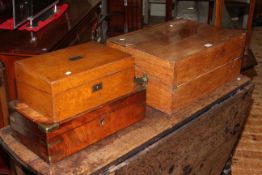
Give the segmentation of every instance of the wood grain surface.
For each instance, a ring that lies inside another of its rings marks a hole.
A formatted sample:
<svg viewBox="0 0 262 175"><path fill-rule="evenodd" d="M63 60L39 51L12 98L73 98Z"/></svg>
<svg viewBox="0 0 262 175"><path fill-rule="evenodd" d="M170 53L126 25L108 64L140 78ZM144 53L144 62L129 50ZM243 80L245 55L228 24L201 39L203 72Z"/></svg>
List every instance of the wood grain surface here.
<svg viewBox="0 0 262 175"><path fill-rule="evenodd" d="M128 53L135 56L135 64L146 72L155 76L161 80L164 84L177 86L217 67L224 64L229 61L238 58L242 56L244 50L245 40L245 32L238 30L218 29L209 25L186 20L179 20L177 21L172 21L152 26L133 32L108 39L107 44L108 45ZM155 64L159 69L154 70ZM206 47L205 44L212 44Z"/></svg>
<svg viewBox="0 0 262 175"><path fill-rule="evenodd" d="M91 42L45 54L16 62L16 78L18 97L19 101L28 105L34 109L49 118L50 122L57 122L65 120L75 115L98 106L109 101L132 92L134 89L134 79L135 75L134 64L134 59L129 55L119 51L94 42ZM100 85L100 89L94 90L96 85ZM65 74L69 72L69 75Z"/></svg>
<svg viewBox="0 0 262 175"><path fill-rule="evenodd" d="M180 106L188 104L194 99L202 95L202 92L212 91L215 87L219 87L222 83L221 79L230 78L219 73L214 73L219 67L228 64L234 60L239 58L243 55L245 44L245 40L246 36L244 32L239 30L231 30L218 28L203 24L187 20L179 20L177 21L172 21L156 25L123 35L111 38L106 42L109 47L115 48L135 56L136 74L146 74L149 78L148 87L153 89L147 91L147 104L157 109L170 114L176 110ZM184 92L180 97L177 93L179 88L187 85L196 83L195 79L206 79L209 73L214 75L209 75L209 83L204 82L198 83L197 91L191 86L191 91L186 98ZM235 65L235 72L240 72L240 68ZM233 74L229 73L233 78L239 73ZM176 105L177 101L181 102L181 105ZM226 69L225 72L232 71ZM180 100L174 100L178 97ZM157 98L154 94L157 93ZM179 96L175 98L172 96ZM225 67L229 68L230 66Z"/></svg>
<svg viewBox="0 0 262 175"><path fill-rule="evenodd" d="M43 116L42 116L27 106L21 104L17 106L24 106L17 109L18 113L11 114L11 127L13 131L13 136L31 150L47 162L52 163L59 161L68 156L116 132L144 118L145 114L145 103L146 93L145 89L138 89L138 90L105 105L99 107L98 109L75 116L74 119L61 123L59 123L59 127L47 133L39 129L42 124L49 125L42 121Z"/></svg>
<svg viewBox="0 0 262 175"><path fill-rule="evenodd" d="M212 91L235 78L236 76L240 74L241 61L239 58L229 62L224 65L218 67L211 71L206 73L201 76L197 77L186 83L184 83L174 88L161 83L160 84L158 79L153 76L148 75L149 81L147 88L147 104L155 108L170 114L189 104L193 101L198 99L201 96ZM136 67L136 72L137 76L142 76L144 73L140 68Z"/></svg>
<svg viewBox="0 0 262 175"><path fill-rule="evenodd" d="M218 99L223 107L223 100L227 100L227 95L231 94L231 98L235 97L234 93L239 94L245 92L253 86L248 85L249 79L241 75L238 79L226 84L209 94L202 97L198 100L183 108L174 114L170 115L165 114L149 107L147 108L146 117L141 121L85 149L80 152L69 157L60 162L50 165L46 163L18 142L11 136L11 132L9 127L2 129L0 132L1 143L5 148L14 158L34 172L41 174L84 174L97 173L103 171L107 171L110 166L117 165L151 145L176 130L183 127L186 123L190 123L193 116L199 115L203 112L208 111L212 108ZM210 159L218 160L217 157L211 155ZM230 145L228 149L232 149L233 145ZM190 145L185 145L185 147L190 147ZM248 104L248 99L245 103Z"/></svg>
<svg viewBox="0 0 262 175"><path fill-rule="evenodd" d="M251 96L253 91L247 89L237 94L232 98L228 99L218 105L213 107L201 116L180 128L144 150L115 167L111 166L109 169L110 174L121 175L138 174L165 175L169 174L178 175L187 175L191 174L208 175L220 175L228 158L232 151L240 135L249 112L252 102Z"/></svg>

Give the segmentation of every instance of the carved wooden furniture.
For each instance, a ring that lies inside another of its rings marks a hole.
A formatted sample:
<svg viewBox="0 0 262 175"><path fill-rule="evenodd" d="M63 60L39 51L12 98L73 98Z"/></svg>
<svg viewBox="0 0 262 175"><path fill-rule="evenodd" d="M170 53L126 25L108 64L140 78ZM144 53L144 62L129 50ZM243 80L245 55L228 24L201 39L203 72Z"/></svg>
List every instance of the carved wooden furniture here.
<svg viewBox="0 0 262 175"><path fill-rule="evenodd" d="M170 114L180 108L189 104L200 96L213 90L236 77L240 72L241 58L243 54L245 43L245 32L238 30L233 30L219 29L208 25L186 20L180 20L176 21L172 21L145 28L141 30L108 39L107 45L135 56L136 75L147 75L149 80L147 90L147 104L157 109Z"/></svg>
<svg viewBox="0 0 262 175"><path fill-rule="evenodd" d="M90 40L91 40L91 37L94 24L97 22L97 11L99 7L100 0L76 0L72 1L64 1L69 4L69 8L67 12L59 19L38 32L37 33L21 31L16 31L0 30L0 46L1 44L0 53L0 59L4 64L6 70L6 74L8 89L7 88L8 94L8 100L12 100L16 99L16 95L14 75L14 63L15 61L27 58L31 56L37 55L72 45ZM0 113L0 120L7 120L7 116L3 113Z"/></svg>
<svg viewBox="0 0 262 175"><path fill-rule="evenodd" d="M3 128L0 133L1 144L17 162L20 165L25 167L34 173L43 174L89 174L93 173L102 174L170 174L206 174L219 175L221 172L239 137L244 125L245 120L248 115L252 103L251 94L254 87L247 78L240 75L237 79L224 85L213 92L200 98L199 100L171 115L167 115L149 107L148 106L145 119L77 153L60 162L49 165L14 139L11 135L11 131L9 127Z"/></svg>

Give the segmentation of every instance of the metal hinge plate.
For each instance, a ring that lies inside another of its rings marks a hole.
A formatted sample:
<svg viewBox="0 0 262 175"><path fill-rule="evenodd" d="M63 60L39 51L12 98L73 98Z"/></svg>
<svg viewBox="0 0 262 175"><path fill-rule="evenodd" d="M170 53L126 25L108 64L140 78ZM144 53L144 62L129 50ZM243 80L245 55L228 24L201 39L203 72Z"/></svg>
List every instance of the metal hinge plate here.
<svg viewBox="0 0 262 175"><path fill-rule="evenodd" d="M38 127L41 131L45 133L49 133L59 128L59 124L46 125L44 124L39 124Z"/></svg>
<svg viewBox="0 0 262 175"><path fill-rule="evenodd" d="M148 78L146 74L145 74L141 77L135 77L135 83L139 85L146 86L148 83Z"/></svg>

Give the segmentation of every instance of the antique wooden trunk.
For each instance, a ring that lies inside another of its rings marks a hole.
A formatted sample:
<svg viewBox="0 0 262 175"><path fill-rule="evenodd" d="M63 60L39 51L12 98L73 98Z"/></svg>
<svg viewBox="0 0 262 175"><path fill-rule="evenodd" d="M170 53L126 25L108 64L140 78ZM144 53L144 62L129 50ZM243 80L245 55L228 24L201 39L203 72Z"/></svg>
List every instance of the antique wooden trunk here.
<svg viewBox="0 0 262 175"><path fill-rule="evenodd" d="M87 146L96 142L107 136L144 118L146 102L145 103L146 94L145 89L139 89L123 97L121 97L96 109L89 112L86 112L76 116L71 120L51 125L46 124L45 121L41 115L24 104L18 104L16 109L17 111L10 116L10 123L14 137L46 161L50 163L56 162L86 147Z"/></svg>
<svg viewBox="0 0 262 175"><path fill-rule="evenodd" d="M109 101L132 92L134 89L134 79L135 75L134 66L134 59L129 55L117 50L109 48L101 44L93 42L88 43L72 47L46 54L34 57L16 62L15 68L16 70L16 80L18 96L19 101L26 104L46 117L50 123L62 121L87 110L94 108Z"/></svg>
<svg viewBox="0 0 262 175"><path fill-rule="evenodd" d="M208 25L186 20L177 20L156 25L123 35L108 39L107 45L133 55L135 59L136 74L141 75L146 74L149 80L147 90L147 104L164 112L171 113L195 100L204 94L213 90L236 77L240 72L240 58L243 53L246 35L243 31L237 30L220 29Z"/></svg>

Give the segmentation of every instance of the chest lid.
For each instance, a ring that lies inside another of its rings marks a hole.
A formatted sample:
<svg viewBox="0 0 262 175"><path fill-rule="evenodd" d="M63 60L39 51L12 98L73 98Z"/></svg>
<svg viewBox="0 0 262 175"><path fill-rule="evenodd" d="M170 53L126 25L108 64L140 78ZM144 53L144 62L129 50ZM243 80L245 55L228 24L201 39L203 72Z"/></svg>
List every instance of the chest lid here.
<svg viewBox="0 0 262 175"><path fill-rule="evenodd" d="M168 67L174 63L182 59L203 51L213 48L224 43L233 38L238 37L245 37L244 31L238 30L227 29L217 28L209 25L196 22L188 20L176 20L152 26L133 32L115 37L109 39L107 43L113 43L119 45L124 48L123 50L136 56L143 55L147 55L154 58L158 58L158 63Z"/></svg>
<svg viewBox="0 0 262 175"><path fill-rule="evenodd" d="M111 75L116 73L130 68L134 68L134 60L130 55L114 49L107 47L102 44L91 42L87 43L72 47L41 55L27 59L16 62L15 68L16 74L16 80L24 83L28 85L46 92L55 94L81 85L87 82L99 79L100 78Z"/></svg>

